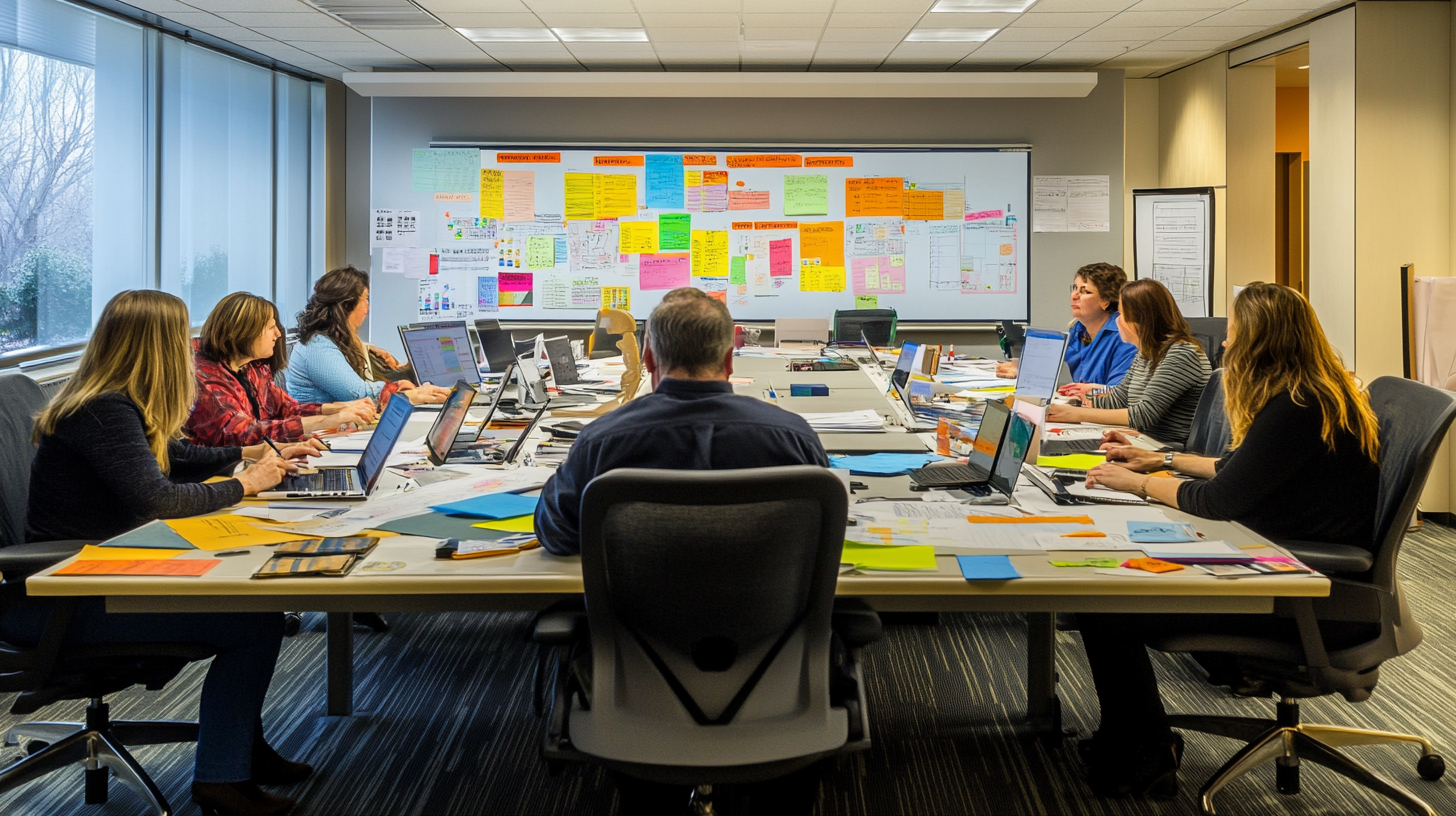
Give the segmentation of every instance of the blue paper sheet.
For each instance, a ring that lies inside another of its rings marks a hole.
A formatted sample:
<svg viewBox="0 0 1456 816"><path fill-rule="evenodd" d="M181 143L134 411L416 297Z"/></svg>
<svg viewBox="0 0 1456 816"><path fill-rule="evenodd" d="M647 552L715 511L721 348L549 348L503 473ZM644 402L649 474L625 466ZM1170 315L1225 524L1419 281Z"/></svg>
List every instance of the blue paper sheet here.
<svg viewBox="0 0 1456 816"><path fill-rule="evenodd" d="M1169 521L1165 522L1127 521L1130 542L1139 543L1171 543L1192 542L1198 540L1195 532L1191 524Z"/></svg>
<svg viewBox="0 0 1456 816"><path fill-rule="evenodd" d="M103 542L100 546L107 547L161 549L197 549L194 545L181 536L163 521L157 520Z"/></svg>
<svg viewBox="0 0 1456 816"><path fill-rule="evenodd" d="M429 508L434 511L451 515L469 516L490 519L512 518L534 513L539 497L507 493L492 493Z"/></svg>
<svg viewBox="0 0 1456 816"><path fill-rule="evenodd" d="M1003 580L1016 579L1021 577L1006 555L958 555L957 560L964 578L969 581L986 580Z"/></svg>
<svg viewBox="0 0 1456 816"><path fill-rule="evenodd" d="M941 461L944 457L933 454L878 453L867 455L844 456L831 459L831 467L850 470L854 475L886 476L904 474L933 462Z"/></svg>

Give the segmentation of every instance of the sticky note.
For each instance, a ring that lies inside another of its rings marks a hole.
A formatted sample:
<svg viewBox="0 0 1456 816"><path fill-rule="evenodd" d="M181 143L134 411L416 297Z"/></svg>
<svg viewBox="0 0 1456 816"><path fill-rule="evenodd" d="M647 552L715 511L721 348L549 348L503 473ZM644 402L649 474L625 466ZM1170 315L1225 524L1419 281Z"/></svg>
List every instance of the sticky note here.
<svg viewBox="0 0 1456 816"><path fill-rule="evenodd" d="M491 169L481 169L479 196L480 218L504 219L504 179L502 171Z"/></svg>
<svg viewBox="0 0 1456 816"><path fill-rule="evenodd" d="M639 287L642 291L671 289L688 286L690 282L690 271L691 259L687 253L681 254L662 254L658 255L646 254L639 255Z"/></svg>
<svg viewBox="0 0 1456 816"><path fill-rule="evenodd" d="M471 526L490 530L515 533L534 533L534 515L523 515L515 517L477 523Z"/></svg>
<svg viewBox="0 0 1456 816"><path fill-rule="evenodd" d="M687 251L691 249L690 236L690 214L680 213L661 214L658 219L659 231L659 251L663 252L674 251Z"/></svg>
<svg viewBox="0 0 1456 816"><path fill-rule="evenodd" d="M510 493L492 493L442 505L432 506L430 510L451 515L470 516L491 519L505 519L533 513L539 500L538 496L526 496Z"/></svg>
<svg viewBox="0 0 1456 816"><path fill-rule="evenodd" d="M1021 578L1020 574L1010 561L1009 556L1003 555L958 555L957 561L963 576L967 581L992 580L1007 580Z"/></svg>
<svg viewBox="0 0 1456 816"><path fill-rule="evenodd" d="M646 154L645 159L646 197L646 207L653 209L681 209L684 205L684 181L683 156L679 154Z"/></svg>
<svg viewBox="0 0 1456 816"><path fill-rule="evenodd" d="M167 560L191 551L187 549L134 548L118 547L105 547L97 545L86 545L76 557L79 560Z"/></svg>
<svg viewBox="0 0 1456 816"><path fill-rule="evenodd" d="M849 563L862 570L936 570L934 547L929 545L891 545L869 544L845 540L841 563Z"/></svg>
<svg viewBox="0 0 1456 816"><path fill-rule="evenodd" d="M823 174L790 174L784 176L784 188L783 203L785 216L798 215L828 215L828 176Z"/></svg>
<svg viewBox="0 0 1456 816"><path fill-rule="evenodd" d="M1196 541L1197 537L1191 524L1168 521L1164 522L1128 521L1127 526L1130 540L1137 543L1175 543Z"/></svg>
<svg viewBox="0 0 1456 816"><path fill-rule="evenodd" d="M657 253L659 248L659 224L653 221L624 221L619 223L619 253L627 254Z"/></svg>
<svg viewBox="0 0 1456 816"><path fill-rule="evenodd" d="M1038 456L1037 465L1041 467L1050 467L1071 470L1080 470L1084 471L1106 462L1105 456L1093 454L1079 453L1056 456Z"/></svg>
<svg viewBox="0 0 1456 816"><path fill-rule="evenodd" d="M857 295L855 301L855 309L878 309L878 295Z"/></svg>
<svg viewBox="0 0 1456 816"><path fill-rule="evenodd" d="M730 265L729 280L730 284L738 284L742 285L747 283L746 266L747 259L746 256L734 256L730 258Z"/></svg>
<svg viewBox="0 0 1456 816"><path fill-rule="evenodd" d="M693 277L727 277L729 273L729 243L727 230L691 230L691 273Z"/></svg>
<svg viewBox="0 0 1456 816"><path fill-rule="evenodd" d="M528 236L527 241L527 269L548 269L555 267L555 248L553 236Z"/></svg>

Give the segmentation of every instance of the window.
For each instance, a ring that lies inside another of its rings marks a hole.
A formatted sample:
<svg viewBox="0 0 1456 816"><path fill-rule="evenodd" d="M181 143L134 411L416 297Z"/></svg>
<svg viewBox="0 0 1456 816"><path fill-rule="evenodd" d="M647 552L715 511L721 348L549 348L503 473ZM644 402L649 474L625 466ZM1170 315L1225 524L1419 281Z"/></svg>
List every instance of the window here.
<svg viewBox="0 0 1456 816"><path fill-rule="evenodd" d="M242 289L273 299L288 320L302 305L323 264L323 85L264 68L132 23L54 0L0 0L0 365L54 354L83 343L106 300L124 289L158 287L184 298L198 326L222 295Z"/></svg>

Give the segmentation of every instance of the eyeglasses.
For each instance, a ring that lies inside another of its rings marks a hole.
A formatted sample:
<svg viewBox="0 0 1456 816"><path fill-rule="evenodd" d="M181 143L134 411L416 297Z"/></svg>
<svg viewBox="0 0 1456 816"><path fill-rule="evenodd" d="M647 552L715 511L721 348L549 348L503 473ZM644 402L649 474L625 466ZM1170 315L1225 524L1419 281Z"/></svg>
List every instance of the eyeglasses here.
<svg viewBox="0 0 1456 816"><path fill-rule="evenodd" d="M1083 296L1097 296L1097 293L1092 290L1084 288L1076 284L1072 284L1069 288L1069 292L1074 295Z"/></svg>

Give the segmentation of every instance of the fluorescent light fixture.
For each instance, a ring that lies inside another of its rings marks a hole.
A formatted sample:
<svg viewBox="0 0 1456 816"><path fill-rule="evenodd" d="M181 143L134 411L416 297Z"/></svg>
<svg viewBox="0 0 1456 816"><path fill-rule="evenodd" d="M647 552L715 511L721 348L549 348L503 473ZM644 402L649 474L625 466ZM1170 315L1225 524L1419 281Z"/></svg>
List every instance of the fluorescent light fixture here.
<svg viewBox="0 0 1456 816"><path fill-rule="evenodd" d="M564 42L650 42L645 29L615 28L553 28L552 31Z"/></svg>
<svg viewBox="0 0 1456 816"><path fill-rule="evenodd" d="M540 42L557 42L557 39L550 29L542 28L456 28L457 32L473 42L500 43L519 42L523 43Z"/></svg>
<svg viewBox="0 0 1456 816"><path fill-rule="evenodd" d="M929 11L934 12L985 12L1018 13L1024 12L1034 4L1037 0L940 0Z"/></svg>
<svg viewBox="0 0 1456 816"><path fill-rule="evenodd" d="M1310 65L1303 65L1296 68L1299 70L1305 70L1309 69Z"/></svg>
<svg viewBox="0 0 1456 816"><path fill-rule="evenodd" d="M955 29L933 29L913 30L904 38L908 42L984 42L997 33L1000 29L973 29L957 28Z"/></svg>

